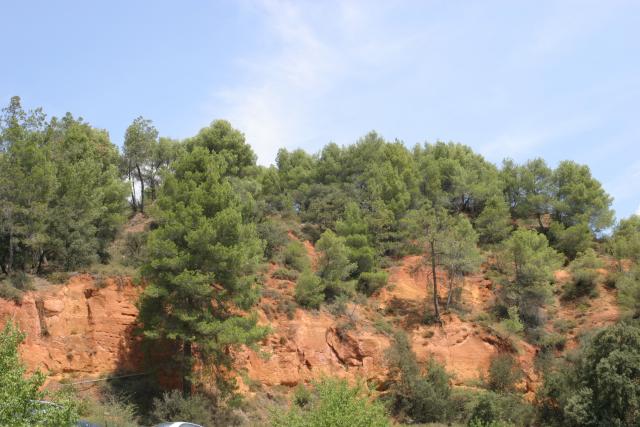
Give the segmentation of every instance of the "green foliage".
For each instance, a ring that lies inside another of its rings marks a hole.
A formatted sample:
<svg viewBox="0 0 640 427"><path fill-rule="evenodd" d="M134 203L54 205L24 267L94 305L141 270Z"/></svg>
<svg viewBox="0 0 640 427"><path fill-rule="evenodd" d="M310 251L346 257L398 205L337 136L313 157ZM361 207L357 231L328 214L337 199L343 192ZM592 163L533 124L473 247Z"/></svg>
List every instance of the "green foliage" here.
<svg viewBox="0 0 640 427"><path fill-rule="evenodd" d="M562 265L563 257L550 247L545 236L530 230L520 229L515 231L512 235L505 243L504 251L503 255L508 263L509 272L513 274L515 283L520 286L526 287L543 284L547 284L552 280L554 271Z"/></svg>
<svg viewBox="0 0 640 427"><path fill-rule="evenodd" d="M198 393L188 397L183 396L179 391L174 390L169 392L165 392L161 397L153 399L153 407L151 413L151 418L155 423L168 422L174 422L177 420L184 420L205 426L224 426L229 425L223 417L217 416L219 411L214 401L208 397Z"/></svg>
<svg viewBox="0 0 640 427"><path fill-rule="evenodd" d="M467 426L472 427L510 427L532 425L534 415L532 406L523 401L521 396L517 394L503 393L497 393L488 391L481 394L470 411L470 415Z"/></svg>
<svg viewBox="0 0 640 427"><path fill-rule="evenodd" d="M341 295L352 295L355 290L355 282L350 280L351 274L356 268L356 264L351 262L349 258L349 251L345 243L345 239L337 235L330 230L326 230L316 244L316 248L320 253L320 258L318 264L318 273L322 281L325 291L326 298L330 300Z"/></svg>
<svg viewBox="0 0 640 427"><path fill-rule="evenodd" d="M127 264L134 265L140 265L144 261L146 244L148 239L148 232L137 232L135 233L128 233L125 235L124 250L124 254Z"/></svg>
<svg viewBox="0 0 640 427"><path fill-rule="evenodd" d="M277 278L275 279L294 281L299 277L299 275L298 271L284 268L279 268L273 272L272 277Z"/></svg>
<svg viewBox="0 0 640 427"><path fill-rule="evenodd" d="M0 334L0 425L21 427L25 427L34 425L55 427L73 424L78 419L77 406L68 396L60 395L57 403L49 403L43 402L46 398L45 393L40 390L45 380L45 376L38 371L30 376L26 376L26 370L19 357L18 348L24 337L12 321L7 321Z"/></svg>
<svg viewBox="0 0 640 427"><path fill-rule="evenodd" d="M514 334L518 334L524 330L524 326L521 321L519 311L517 306L513 306L508 308L508 317L503 320L501 324L507 331Z"/></svg>
<svg viewBox="0 0 640 427"><path fill-rule="evenodd" d="M499 243L508 237L512 230L511 217L508 205L502 196L493 196L485 202L483 210L474 221L475 227L479 235L479 241L486 244Z"/></svg>
<svg viewBox="0 0 640 427"><path fill-rule="evenodd" d="M1 129L4 139L10 142L0 157L0 264L5 274L17 269L40 273L46 260L49 266L68 270L91 263L94 259L107 260L107 246L114 238L124 218L126 188L118 176L118 153L105 131L98 130L68 114L61 119L54 118L46 124L42 111L24 114L17 99L5 114L14 114L23 119L4 118L9 127Z"/></svg>
<svg viewBox="0 0 640 427"><path fill-rule="evenodd" d="M618 294L618 300L626 315L635 318L640 318L640 268L636 266L633 269L626 273L621 274L617 282Z"/></svg>
<svg viewBox="0 0 640 427"><path fill-rule="evenodd" d="M308 270L307 269L299 278L296 284L295 295L296 302L303 306L311 308L318 308L325 299L325 287L319 276Z"/></svg>
<svg viewBox="0 0 640 427"><path fill-rule="evenodd" d="M112 394L101 396L99 400L89 399L82 401L80 411L83 421L105 426L124 427L137 427L139 424L135 405L129 403L127 398L116 396Z"/></svg>
<svg viewBox="0 0 640 427"><path fill-rule="evenodd" d="M575 260L570 263L569 268L572 275L572 279L570 283L566 285L563 295L564 299L572 299L588 295L595 296L595 291L599 275L598 269L603 267L604 263L598 257L596 253L593 249L587 249L585 252L578 254Z"/></svg>
<svg viewBox="0 0 640 427"><path fill-rule="evenodd" d="M306 250L303 243L295 240L288 243L284 250L282 255L283 259L283 263L288 267L300 272L302 272L310 268L311 264Z"/></svg>
<svg viewBox="0 0 640 427"><path fill-rule="evenodd" d="M499 354L491 360L488 372L487 387L493 391L500 392L509 392L514 390L516 383L522 378L523 373L513 356L509 354Z"/></svg>
<svg viewBox="0 0 640 427"><path fill-rule="evenodd" d="M514 301L518 305L520 316L527 324L535 326L541 323L540 309L546 302L550 296L551 289L549 284L553 277L553 272L562 265L563 256L550 247L545 236L532 230L518 229L504 242L501 257L501 262L506 273L513 278L511 285L506 286L506 290L512 293Z"/></svg>
<svg viewBox="0 0 640 427"><path fill-rule="evenodd" d="M257 231L259 238L265 242L265 258L268 260L274 260L276 255L287 244L288 240L287 231L286 227L281 219L272 218L268 218L257 225Z"/></svg>
<svg viewBox="0 0 640 427"><path fill-rule="evenodd" d="M517 165L511 160L505 160L501 172L505 193L513 215L518 218L536 218L541 229L548 228L543 219L548 213L555 221L563 226L558 232L565 229L571 229L568 235L564 237L567 242L563 243L569 248L578 241L584 241L584 228L572 229L571 227L584 223L593 234L613 225L613 212L610 208L612 199L602 188L600 183L592 177L588 167L569 161L562 161L555 170L550 169L542 159L534 159L521 166ZM570 250L576 252L586 249L584 247Z"/></svg>
<svg viewBox="0 0 640 427"><path fill-rule="evenodd" d="M427 144L423 147L417 146L414 150L414 154L421 176L420 188L425 197L436 206L443 206L454 212L465 212L477 216L486 200L500 194L500 189L499 175L496 167L487 161L481 156L473 152L470 147L461 144L438 142L434 144Z"/></svg>
<svg viewBox="0 0 640 427"><path fill-rule="evenodd" d="M442 366L433 359L429 359L426 369L426 374L423 374L412 351L405 333L396 333L394 337L394 341L387 354L390 370L390 377L394 379L386 398L392 413L401 421L414 422L446 422L451 415L451 387L449 383L450 376L446 372Z"/></svg>
<svg viewBox="0 0 640 427"><path fill-rule="evenodd" d="M345 210L344 219L340 220L336 223L336 230L338 235L344 237L345 242L349 249L349 260L357 265L352 274L355 277L363 273L371 272L376 267L376 252L369 242L368 227L357 204L352 202L348 204Z"/></svg>
<svg viewBox="0 0 640 427"><path fill-rule="evenodd" d="M558 366L544 376L544 383L537 395L540 422L545 425L570 426L636 426L640 420L640 385L637 380L640 376L640 326L632 323L619 323L598 332L582 346L581 350L575 359Z"/></svg>
<svg viewBox="0 0 640 427"><path fill-rule="evenodd" d="M640 216L633 215L628 218L620 221L615 228L608 244L608 251L619 261L623 259L629 259L635 262L640 261Z"/></svg>
<svg viewBox="0 0 640 427"><path fill-rule="evenodd" d="M249 309L259 299L255 272L262 258L264 249L262 241L258 239L255 224L246 221L242 214L242 204L227 178L226 160L206 147L193 143L190 150L183 152L173 164L174 173L166 176L158 197L156 211L159 227L150 233L147 248L149 258L141 270L148 283L140 301L140 316L147 339L169 341L182 350L178 359L185 377L184 386L187 393L190 387L189 379L193 357L192 346L196 346L198 357L211 358L216 365L230 365L229 347L240 344L250 344L262 338L266 332L265 328L257 327L255 316L239 316L234 308Z"/></svg>
<svg viewBox="0 0 640 427"><path fill-rule="evenodd" d="M563 253L570 259L574 259L578 254L590 249L593 244L593 235L587 223L579 223L566 228L562 224L553 221L549 229L549 238L552 246L557 250Z"/></svg>
<svg viewBox="0 0 640 427"><path fill-rule="evenodd" d="M344 380L325 378L315 384L310 402L301 409L299 405L293 405L289 411L283 414L273 412L271 425L275 427L339 427L343 426L364 427L386 427L391 425L391 421L387 418L383 405L377 402L372 402L363 384L352 387Z"/></svg>
<svg viewBox="0 0 640 427"><path fill-rule="evenodd" d="M387 284L388 278L388 274L383 271L377 271L375 272L367 272L361 273L359 277L357 286L357 290L369 296L373 294L382 288Z"/></svg>

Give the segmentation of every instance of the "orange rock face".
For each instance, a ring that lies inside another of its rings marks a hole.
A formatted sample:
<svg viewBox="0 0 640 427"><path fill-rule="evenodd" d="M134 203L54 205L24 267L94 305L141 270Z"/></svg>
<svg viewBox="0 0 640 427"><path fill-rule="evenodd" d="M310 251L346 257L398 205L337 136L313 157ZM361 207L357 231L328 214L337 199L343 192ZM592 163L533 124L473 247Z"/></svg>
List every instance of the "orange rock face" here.
<svg viewBox="0 0 640 427"><path fill-rule="evenodd" d="M12 318L27 335L21 349L22 358L31 370L40 369L50 374L54 380L63 376L90 377L111 373L118 370L134 370L139 362L139 353L136 348L137 341L132 334L138 311L134 305L140 291L130 283L107 280L104 287L98 288L90 275L74 276L65 286L51 286L47 289L27 293L20 305L0 299L0 324Z"/></svg>

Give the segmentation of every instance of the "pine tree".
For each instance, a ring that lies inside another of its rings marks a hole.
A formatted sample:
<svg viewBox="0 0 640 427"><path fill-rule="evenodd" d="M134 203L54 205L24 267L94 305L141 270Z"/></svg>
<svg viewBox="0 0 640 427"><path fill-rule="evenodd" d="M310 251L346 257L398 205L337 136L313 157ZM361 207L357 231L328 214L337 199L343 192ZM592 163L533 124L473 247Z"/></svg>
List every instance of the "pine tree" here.
<svg viewBox="0 0 640 427"><path fill-rule="evenodd" d="M183 371L183 392L189 395L192 385L192 369L195 358L211 359L215 366L230 367L229 347L241 344L250 344L262 338L266 332L264 328L256 326L256 316L239 314L239 310L249 310L258 298L255 271L263 255L263 243L257 236L255 224L247 222L241 213L241 202L225 175L227 162L205 146L194 144L173 163L174 173L166 177L158 196L157 207L158 228L151 233L148 245L149 261L141 270L149 284L145 290L140 303L144 334L148 339L168 341L181 350L176 359Z"/></svg>

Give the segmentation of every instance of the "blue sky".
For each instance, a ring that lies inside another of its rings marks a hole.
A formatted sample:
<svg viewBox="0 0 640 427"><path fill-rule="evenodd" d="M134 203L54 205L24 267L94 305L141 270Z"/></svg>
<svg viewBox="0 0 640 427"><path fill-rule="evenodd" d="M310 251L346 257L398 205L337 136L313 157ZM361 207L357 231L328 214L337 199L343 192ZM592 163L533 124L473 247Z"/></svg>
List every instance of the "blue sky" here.
<svg viewBox="0 0 640 427"><path fill-rule="evenodd" d="M640 210L640 1L373 1L112 1L2 1L0 12L3 32L0 98L5 105L11 95L20 95L26 107L42 106L50 116L71 112L108 131L116 144L121 144L125 128L138 114L153 120L162 135L180 138L191 136L214 119L226 118L243 131L264 165L272 162L279 147L302 148L315 152L329 141L347 145L374 128L388 139L401 139L409 146L426 141L451 140L465 143L497 164L506 156L519 161L541 156L552 165L565 158L588 164L615 200L614 206L620 218Z"/></svg>

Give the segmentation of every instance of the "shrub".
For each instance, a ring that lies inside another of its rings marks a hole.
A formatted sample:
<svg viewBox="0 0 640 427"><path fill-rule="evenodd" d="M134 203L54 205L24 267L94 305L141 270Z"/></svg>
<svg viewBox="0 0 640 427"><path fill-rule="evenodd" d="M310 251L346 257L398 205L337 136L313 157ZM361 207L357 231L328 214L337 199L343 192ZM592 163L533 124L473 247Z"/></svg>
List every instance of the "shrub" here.
<svg viewBox="0 0 640 427"><path fill-rule="evenodd" d="M583 252L579 253L577 257L569 264L569 269L572 274L572 280L569 284L565 286L563 298L568 299L573 299L588 295L594 296L595 290L599 276L597 269L602 268L603 262L599 259L597 254L594 250L589 248Z"/></svg>
<svg viewBox="0 0 640 427"><path fill-rule="evenodd" d="M125 401L125 399L119 398L111 394L107 394L99 400L85 400L82 405L80 412L83 420L99 425L109 426L130 427L135 427L139 425L136 414L136 410L134 405Z"/></svg>
<svg viewBox="0 0 640 427"><path fill-rule="evenodd" d="M145 249L148 237L148 233L144 232L137 232L133 233L127 233L125 238L124 247L124 254L126 258L126 263L130 265L139 265L144 261Z"/></svg>
<svg viewBox="0 0 640 427"><path fill-rule="evenodd" d="M280 268L276 270L275 270L271 277L282 280L294 281L299 277L299 273L297 271L284 268Z"/></svg>
<svg viewBox="0 0 640 427"><path fill-rule="evenodd" d="M296 285L295 294L295 299L300 305L311 308L318 308L323 301L324 303L324 287L321 282L321 279L311 271L305 271L299 278Z"/></svg>
<svg viewBox="0 0 640 427"><path fill-rule="evenodd" d="M494 391L501 392L507 392L511 391L515 388L515 384L520 380L523 374L520 368L511 354L500 354L492 359L489 367L487 383L488 388Z"/></svg>
<svg viewBox="0 0 640 427"><path fill-rule="evenodd" d="M71 274L67 272L53 272L47 275L47 279L50 283L55 284L63 284L67 282L71 276Z"/></svg>
<svg viewBox="0 0 640 427"><path fill-rule="evenodd" d="M216 410L214 402L209 398L200 394L195 394L189 397L184 397L181 392L175 390L164 393L161 398L154 399L152 412L151 414L154 421L158 423L179 420L187 420L193 423L209 426L220 425L214 417Z"/></svg>
<svg viewBox="0 0 640 427"><path fill-rule="evenodd" d="M281 220L273 219L269 218L257 225L257 233L260 238L265 241L265 256L267 260L273 260L275 256L287 243L288 239L286 226L283 224Z"/></svg>
<svg viewBox="0 0 640 427"><path fill-rule="evenodd" d="M16 288L6 281L0 281L0 298L12 301L17 304L21 304L23 296L23 292Z"/></svg>
<svg viewBox="0 0 640 427"><path fill-rule="evenodd" d="M622 275L618 282L618 299L621 306L628 315L634 318L640 318L640 268L637 267L632 270Z"/></svg>
<svg viewBox="0 0 640 427"><path fill-rule="evenodd" d="M17 289L23 291L34 290L33 283L33 278L26 273L22 271L18 271L9 276L9 280L12 286Z"/></svg>
<svg viewBox="0 0 640 427"><path fill-rule="evenodd" d="M358 281L357 287L358 291L370 296L380 289L386 285L388 278L388 274L383 271L379 271L375 272L365 272L360 274Z"/></svg>
<svg viewBox="0 0 640 427"><path fill-rule="evenodd" d="M443 366L438 363L433 359L428 360L426 374L423 374L410 347L407 337L404 333L397 333L394 337L394 342L387 352L387 357L393 382L386 397L393 414L401 421L420 422L445 422L451 417L451 387L449 383L450 376L446 372Z"/></svg>
<svg viewBox="0 0 640 427"><path fill-rule="evenodd" d="M310 261L308 255L304 246L301 242L297 241L291 241L285 248L283 252L283 263L288 267L298 271L302 272L310 268Z"/></svg>
<svg viewBox="0 0 640 427"><path fill-rule="evenodd" d="M350 386L346 380L326 378L314 385L313 392L310 397L310 401L302 408L294 404L288 412L281 414L276 412L272 413L271 425L275 427L314 427L337 426L362 427L387 427L391 425L390 420L386 417L384 406L380 403L371 400L367 391L363 385Z"/></svg>

